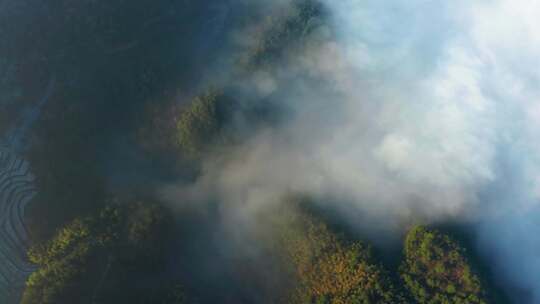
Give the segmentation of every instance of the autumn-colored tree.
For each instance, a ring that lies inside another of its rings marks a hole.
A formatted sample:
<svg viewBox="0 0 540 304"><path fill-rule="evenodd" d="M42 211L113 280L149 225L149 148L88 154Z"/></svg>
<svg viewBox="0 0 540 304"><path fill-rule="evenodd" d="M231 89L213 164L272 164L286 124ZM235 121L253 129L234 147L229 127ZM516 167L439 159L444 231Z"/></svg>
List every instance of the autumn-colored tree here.
<svg viewBox="0 0 540 304"><path fill-rule="evenodd" d="M367 303L405 303L400 293L393 285L382 267L374 263L369 248L358 242L348 243L342 240L327 227L323 222L308 214L295 209L295 211L286 213L274 225L279 228L278 239L284 252L284 259L290 266L291 274L296 282L296 287L290 296L290 303L323 303L334 304Z"/></svg>

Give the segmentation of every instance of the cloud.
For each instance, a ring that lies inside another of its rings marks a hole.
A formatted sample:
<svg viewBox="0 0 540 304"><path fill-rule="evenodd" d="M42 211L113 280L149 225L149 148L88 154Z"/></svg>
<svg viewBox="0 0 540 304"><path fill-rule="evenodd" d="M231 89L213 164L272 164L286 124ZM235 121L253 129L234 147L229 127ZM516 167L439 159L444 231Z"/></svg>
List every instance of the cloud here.
<svg viewBox="0 0 540 304"><path fill-rule="evenodd" d="M359 75L365 74L377 81L373 95L382 106L372 114L371 126L383 122L380 140L375 145L375 160L396 176L399 184L425 198L421 208L431 210L436 215L450 211L459 216L471 217L478 225L483 252L493 257L498 273L520 288L533 290L535 297L532 302L540 301L538 282L540 278L540 240L535 236L539 226L539 182L540 122L538 112L540 101L540 22L534 15L540 7L540 1L455 1L445 4L433 1L328 1L328 6L333 8L335 24L339 30L341 47ZM381 170L374 170L369 175L384 176ZM354 89L350 95L363 96L363 92ZM393 198L402 203L407 199L398 196ZM434 190L440 192L438 197L430 194Z"/></svg>
<svg viewBox="0 0 540 304"><path fill-rule="evenodd" d="M244 144L226 153L207 158L203 176L195 186L197 192L218 197L225 202L225 209L249 215L250 210L277 200L280 195L290 192L302 192L334 202L348 202L334 206L357 216L357 210L366 215L370 225L377 223L398 228L404 222L420 219L435 222L450 218L474 223L480 236L479 249L494 260L494 269L511 284L535 293L531 303L540 302L539 222L540 208L540 21L535 15L540 9L540 0L459 1L397 0L386 1L364 0L322 0L331 13L331 23L314 32L304 47L288 54L287 66L259 73L252 83L262 96L273 95L289 108L295 117L285 124L264 130ZM193 193L193 187L174 190Z"/></svg>

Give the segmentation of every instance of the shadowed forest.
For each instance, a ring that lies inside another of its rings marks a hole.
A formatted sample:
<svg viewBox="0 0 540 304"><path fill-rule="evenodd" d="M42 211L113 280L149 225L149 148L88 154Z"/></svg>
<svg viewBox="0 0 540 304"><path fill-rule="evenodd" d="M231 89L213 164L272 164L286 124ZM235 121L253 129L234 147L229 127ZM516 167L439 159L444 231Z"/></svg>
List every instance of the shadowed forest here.
<svg viewBox="0 0 540 304"><path fill-rule="evenodd" d="M475 235L468 232L468 226L453 220L434 222L423 216L401 218L397 230L366 217L350 218L330 207L340 199L303 192L292 184L283 191L230 195L228 186L245 177L228 175L230 162L251 164L254 160L242 149L273 150L272 145L286 144L287 138L256 146L261 134L274 134L312 114L298 112L294 95L309 103L311 94L327 99L328 104L310 105L309 109L329 113L320 130L308 130L307 134L331 132L323 126L340 119L330 114L336 93L334 84L298 63L312 60L305 52L335 36L331 15L323 3L316 0L277 1L273 4L256 1L211 0L105 1L19 1L4 1L0 23L0 33L6 43L0 44L0 106L0 134L8 134L13 125L20 124L29 108L36 107L45 93L49 94L25 139L21 154L30 164L36 191L23 216L28 236L25 256L34 268L12 303L33 304L160 303L164 304L247 303L302 303L325 304L369 303L510 303L510 295L475 248ZM257 190L264 179L246 177ZM392 239L374 231L392 229ZM231 202L231 197L264 203ZM526 291L516 290L526 299Z"/></svg>

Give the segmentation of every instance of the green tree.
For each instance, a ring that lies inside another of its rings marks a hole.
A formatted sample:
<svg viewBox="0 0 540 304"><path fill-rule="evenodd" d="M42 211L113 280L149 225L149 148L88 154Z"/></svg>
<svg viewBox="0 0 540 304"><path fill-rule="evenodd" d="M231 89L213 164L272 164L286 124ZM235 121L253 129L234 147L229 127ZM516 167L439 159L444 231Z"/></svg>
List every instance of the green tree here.
<svg viewBox="0 0 540 304"><path fill-rule="evenodd" d="M213 142L219 137L221 122L218 116L218 103L223 100L224 96L214 90L210 90L202 95L195 97L187 108L183 110L177 123L177 144L189 155L194 156L198 156Z"/></svg>
<svg viewBox="0 0 540 304"><path fill-rule="evenodd" d="M98 254L106 248L110 243L115 241L114 235L107 234L103 231L98 231L96 223L93 219L77 219L59 231L53 239L45 244L30 248L28 255L30 261L39 267L28 279L21 303L26 304L37 303L41 304L54 303L66 303L83 294L88 294L89 289L82 287L80 283L87 279L86 275L91 269L92 262Z"/></svg>
<svg viewBox="0 0 540 304"><path fill-rule="evenodd" d="M405 260L401 267L401 275L407 287L418 303L440 304L461 304L486 303L486 296L478 276L474 274L472 269L465 256L465 250L449 237L435 230L429 229L423 226L416 226L409 231L405 240L404 250Z"/></svg>
<svg viewBox="0 0 540 304"><path fill-rule="evenodd" d="M165 209L158 204L138 202L139 203L105 207L93 216L75 220L59 231L54 238L43 244L32 247L28 252L29 260L39 268L28 278L21 304L35 304L91 303L96 301L100 303L160 303L166 300L172 284L162 273L165 265L166 245L170 243L171 221ZM176 290L174 301L180 302L180 290Z"/></svg>
<svg viewBox="0 0 540 304"><path fill-rule="evenodd" d="M247 67L260 67L268 66L277 62L282 59L286 51L299 44L312 32L321 24L321 20L323 16L323 6L318 0L295 0L293 3L293 8L287 16L277 18L270 16L268 21L269 25L268 29L261 33L257 43L254 48L250 50L247 59Z"/></svg>

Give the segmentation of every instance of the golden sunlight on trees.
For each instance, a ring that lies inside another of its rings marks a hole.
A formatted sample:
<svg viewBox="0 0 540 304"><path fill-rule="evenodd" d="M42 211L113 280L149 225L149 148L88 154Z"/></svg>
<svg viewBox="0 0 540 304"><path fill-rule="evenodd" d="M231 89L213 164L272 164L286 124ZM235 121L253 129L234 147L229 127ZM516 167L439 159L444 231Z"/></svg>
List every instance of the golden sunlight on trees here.
<svg viewBox="0 0 540 304"><path fill-rule="evenodd" d="M347 243L330 231L328 227L321 221L310 215L299 210L284 213L275 224L278 231L279 246L283 248L283 257L290 270L296 285L290 296L290 303L321 303L335 304L358 303L405 303L402 295L393 285L385 271L373 261L369 248L358 242Z"/></svg>

